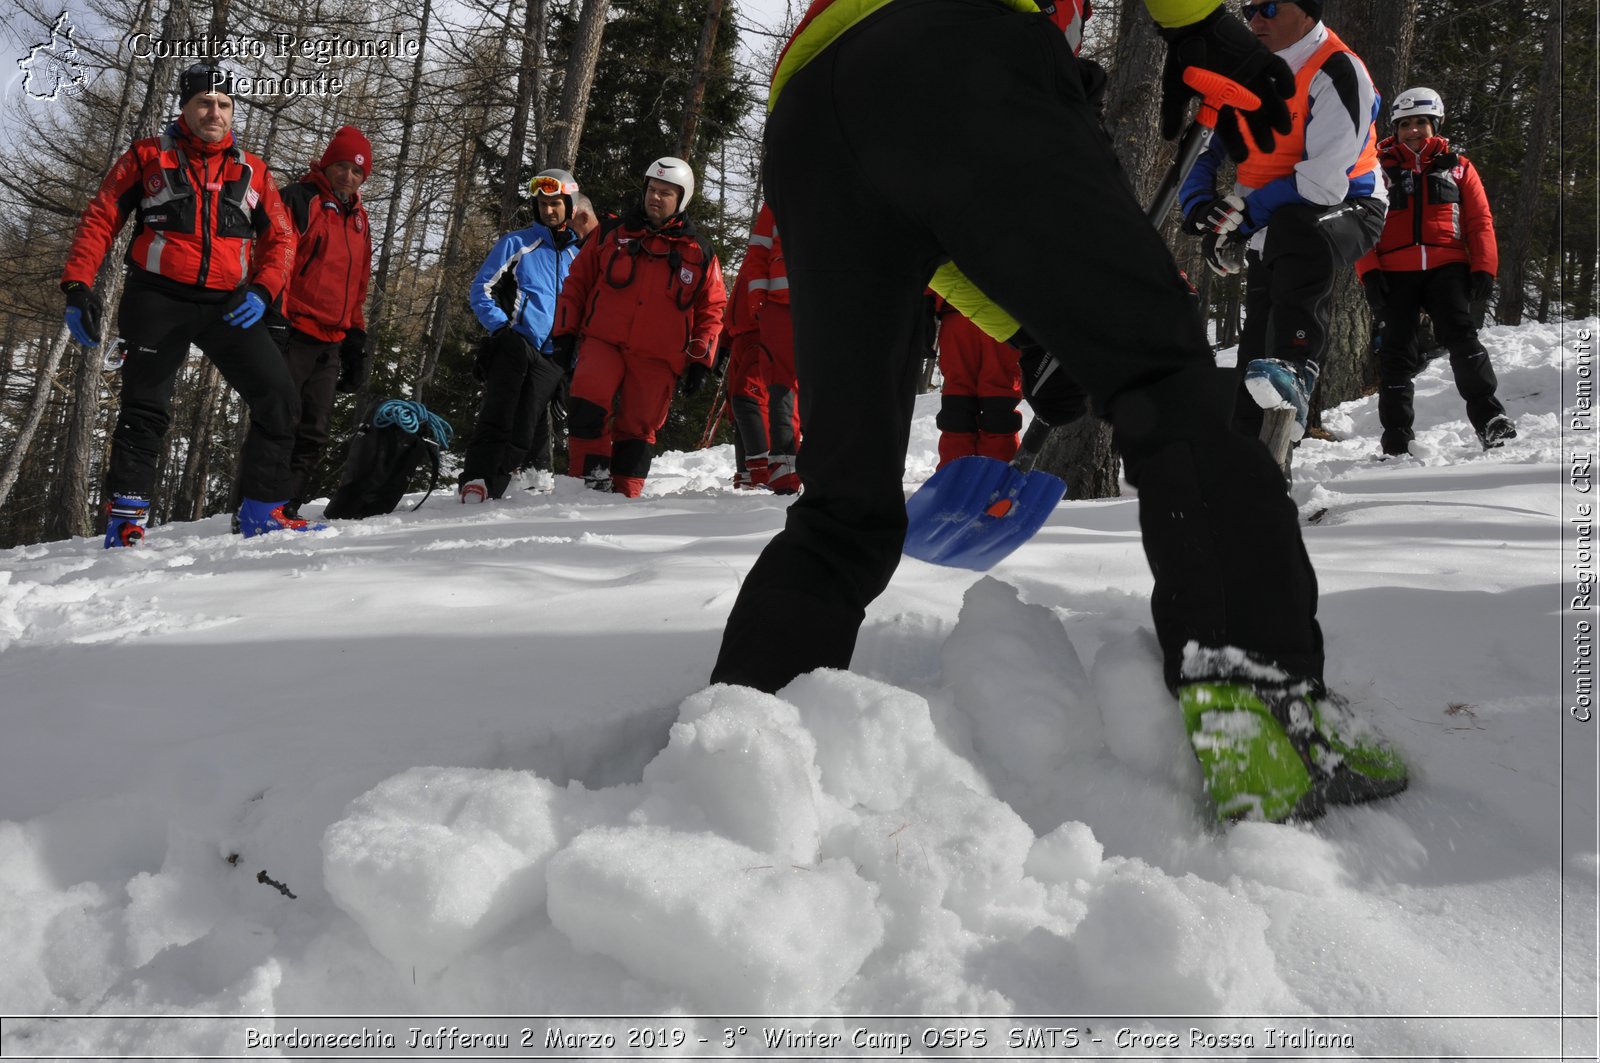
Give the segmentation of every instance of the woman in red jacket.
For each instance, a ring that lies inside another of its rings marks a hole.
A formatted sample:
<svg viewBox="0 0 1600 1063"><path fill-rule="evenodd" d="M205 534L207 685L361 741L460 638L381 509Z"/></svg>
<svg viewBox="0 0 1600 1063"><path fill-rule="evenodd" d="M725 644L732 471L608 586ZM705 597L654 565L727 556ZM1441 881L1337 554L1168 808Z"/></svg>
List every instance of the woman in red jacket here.
<svg viewBox="0 0 1600 1063"><path fill-rule="evenodd" d="M1379 159L1389 187L1389 210L1379 244L1356 263L1379 333L1381 447L1384 455L1405 455L1413 437L1413 378L1426 364L1413 345L1421 309L1433 319L1436 338L1448 349L1455 382L1478 438L1486 449L1499 447L1518 433L1496 396L1497 378L1479 338L1470 302L1485 300L1492 290L1499 261L1491 211L1475 166L1437 133L1445 115L1441 96L1430 88L1411 88L1399 95L1390 114L1396 133L1379 144Z"/></svg>
<svg viewBox="0 0 1600 1063"><path fill-rule="evenodd" d="M648 474L656 433L665 422L676 385L688 395L699 388L712 367L726 298L718 259L683 213L693 194L694 178L687 162L667 156L649 165L641 203L614 225L605 225L582 247L557 300L553 358L574 368L568 414L569 474L583 477L590 487L638 497ZM605 439L606 419L616 403L609 446Z"/></svg>

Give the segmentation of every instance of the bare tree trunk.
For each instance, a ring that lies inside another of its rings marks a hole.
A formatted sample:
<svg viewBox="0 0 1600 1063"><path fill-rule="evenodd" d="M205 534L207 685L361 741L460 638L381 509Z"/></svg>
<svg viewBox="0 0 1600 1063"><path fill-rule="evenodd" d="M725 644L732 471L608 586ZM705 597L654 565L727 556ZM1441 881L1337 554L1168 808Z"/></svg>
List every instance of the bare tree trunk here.
<svg viewBox="0 0 1600 1063"><path fill-rule="evenodd" d="M1124 2L1119 11L1104 108L1104 121L1111 143L1137 199L1145 203L1153 198L1163 170L1172 156L1172 147L1154 134L1163 54L1142 4ZM1110 425L1093 415L1056 429L1039 456L1038 467L1061 477L1068 483L1070 499L1120 496L1119 459L1113 445ZM1168 219L1162 230L1175 232L1173 219Z"/></svg>
<svg viewBox="0 0 1600 1063"><path fill-rule="evenodd" d="M691 158L698 132L698 126L714 51L723 5L722 0L709 0L709 6L698 47L689 94L686 104L676 152L677 157L687 160Z"/></svg>
<svg viewBox="0 0 1600 1063"><path fill-rule="evenodd" d="M602 42L609 0L584 0L565 74L561 103L555 119L549 126L554 137L547 160L551 166L572 170L575 163Z"/></svg>
<svg viewBox="0 0 1600 1063"><path fill-rule="evenodd" d="M475 158L478 139L488 119L489 109L485 105L475 127L469 130L463 142L457 183L453 197L453 207L445 243L445 251L439 271L440 290L435 302L430 332L431 340L413 388L412 399L423 402L424 394L436 371L448 327L454 301L446 296L459 260L467 203L471 188L470 178Z"/></svg>
<svg viewBox="0 0 1600 1063"><path fill-rule="evenodd" d="M69 338L69 333L63 324L48 349L44 361L39 367L33 394L26 414L4 463L0 468L0 507L4 507L16 482L31 443L47 408L55 374Z"/></svg>
<svg viewBox="0 0 1600 1063"><path fill-rule="evenodd" d="M1110 426L1091 413L1056 429L1050 436L1041 452L1037 466L1061 477L1067 484L1067 498L1072 500L1120 497L1119 458L1113 446Z"/></svg>
<svg viewBox="0 0 1600 1063"><path fill-rule="evenodd" d="M1526 139L1526 148L1513 211L1510 216L1509 232L1500 247L1500 265L1498 319L1503 324L1521 324L1526 299L1525 282L1525 263L1531 251L1541 195L1542 176L1547 150L1555 129L1555 120L1560 98L1559 88L1563 48L1562 21L1558 10L1546 13L1547 24L1541 51L1542 65L1532 118Z"/></svg>
<svg viewBox="0 0 1600 1063"><path fill-rule="evenodd" d="M221 404L222 379L217 367L207 360L195 400L195 408L189 442L172 509L173 519L196 520L206 515L204 511L211 454L212 426L217 420L218 408Z"/></svg>
<svg viewBox="0 0 1600 1063"><path fill-rule="evenodd" d="M541 68L542 40L536 33L544 0L527 0L521 40L521 52L517 75L517 94L510 127L499 209L499 220L502 231L511 227L519 204L520 175L530 109Z"/></svg>
<svg viewBox="0 0 1600 1063"><path fill-rule="evenodd" d="M46 532L52 539L90 534L97 489L90 483L89 468L95 447L103 381L101 352L115 340L113 326L124 280L122 256L132 233L125 228L101 264L95 287L106 309L101 346L92 351L78 349L67 361L71 397L65 442L52 505L46 516ZM101 169L107 172L124 150L128 137L127 123L130 117L130 78L126 78L118 115ZM147 122L163 92L157 64L153 63L139 119ZM187 0L176 0L168 9L167 25L179 25L187 16Z"/></svg>
<svg viewBox="0 0 1600 1063"><path fill-rule="evenodd" d="M400 211L398 190L411 155L416 112L423 85L425 49L419 49L412 72L401 120L401 141L394 169L395 178L390 181L391 194L380 244L379 261L370 292L370 311L367 317L369 332L376 338L387 324L388 291L391 280L394 237ZM418 41L427 41L432 0L423 0Z"/></svg>

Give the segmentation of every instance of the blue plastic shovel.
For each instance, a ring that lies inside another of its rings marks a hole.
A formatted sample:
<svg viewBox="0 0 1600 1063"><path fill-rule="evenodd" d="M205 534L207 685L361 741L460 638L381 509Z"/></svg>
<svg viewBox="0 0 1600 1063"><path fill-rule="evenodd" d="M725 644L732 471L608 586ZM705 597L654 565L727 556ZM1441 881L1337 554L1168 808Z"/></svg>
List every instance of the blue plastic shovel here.
<svg viewBox="0 0 1600 1063"><path fill-rule="evenodd" d="M959 458L935 472L907 501L908 529L903 551L906 555L944 566L986 571L1035 535L1067 491L1063 479L1032 467L1052 428L1036 418L1030 425L1013 460L1008 463L995 458L972 456ZM1183 78L1204 97L1198 114L1184 134L1175 159L1165 175L1146 214L1159 229L1192 166L1212 138L1220 107L1233 106L1244 112L1258 106L1259 101L1243 87L1217 75L1191 68Z"/></svg>
<svg viewBox="0 0 1600 1063"><path fill-rule="evenodd" d="M1049 473L1031 470L1039 450L1052 428L1036 418L1030 425L1012 462L979 456L959 457L934 473L907 501L908 528L903 553L930 563L985 572L1037 533L1068 489L1064 480Z"/></svg>

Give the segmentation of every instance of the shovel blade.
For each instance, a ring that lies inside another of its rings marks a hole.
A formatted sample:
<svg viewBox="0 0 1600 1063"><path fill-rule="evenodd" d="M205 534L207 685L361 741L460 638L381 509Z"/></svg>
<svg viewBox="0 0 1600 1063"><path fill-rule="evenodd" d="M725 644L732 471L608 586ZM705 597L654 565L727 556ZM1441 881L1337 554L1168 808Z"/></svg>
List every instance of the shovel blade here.
<svg viewBox="0 0 1600 1063"><path fill-rule="evenodd" d="M1058 477L1038 470L1025 473L996 458L972 456L959 458L938 470L907 501L908 528L903 553L929 563L985 572L1036 534L1066 492L1066 483Z"/></svg>

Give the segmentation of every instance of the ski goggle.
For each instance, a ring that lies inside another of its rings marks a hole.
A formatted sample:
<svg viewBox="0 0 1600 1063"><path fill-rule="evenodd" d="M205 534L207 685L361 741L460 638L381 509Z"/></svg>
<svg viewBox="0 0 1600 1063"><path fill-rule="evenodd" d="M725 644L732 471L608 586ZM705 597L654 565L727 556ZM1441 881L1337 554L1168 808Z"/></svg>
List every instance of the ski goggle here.
<svg viewBox="0 0 1600 1063"><path fill-rule="evenodd" d="M530 190L533 194L551 196L576 193L579 189L574 181L565 183L555 177L547 175L541 175L534 177L530 183Z"/></svg>
<svg viewBox="0 0 1600 1063"><path fill-rule="evenodd" d="M1278 1L1259 4L1253 4L1247 3L1242 5L1241 11L1244 21L1249 22L1258 14L1269 20L1275 18L1281 5Z"/></svg>

